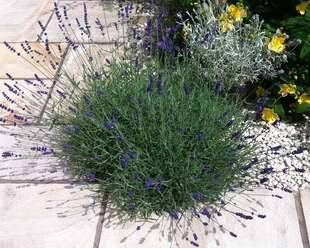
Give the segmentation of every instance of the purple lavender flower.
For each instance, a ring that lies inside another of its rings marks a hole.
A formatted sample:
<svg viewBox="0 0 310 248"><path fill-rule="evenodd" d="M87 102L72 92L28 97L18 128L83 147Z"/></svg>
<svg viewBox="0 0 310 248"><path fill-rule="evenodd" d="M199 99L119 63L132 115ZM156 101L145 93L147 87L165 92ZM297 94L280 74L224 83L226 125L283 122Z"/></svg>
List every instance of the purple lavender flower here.
<svg viewBox="0 0 310 248"><path fill-rule="evenodd" d="M100 30L102 35L104 35L104 26L101 22L99 18L96 18L95 23L97 25Z"/></svg>
<svg viewBox="0 0 310 248"><path fill-rule="evenodd" d="M305 171L305 169L303 168L295 168L294 170L299 173L304 173Z"/></svg>
<svg viewBox="0 0 310 248"><path fill-rule="evenodd" d="M269 98L266 96L262 96L264 97L259 98L257 106L256 117L256 119L260 119L261 115L265 105Z"/></svg>
<svg viewBox="0 0 310 248"><path fill-rule="evenodd" d="M229 128L230 127L234 124L235 120L233 119L231 119L225 126L225 128Z"/></svg>
<svg viewBox="0 0 310 248"><path fill-rule="evenodd" d="M136 194L132 191L129 191L128 193L128 197L131 198Z"/></svg>
<svg viewBox="0 0 310 248"><path fill-rule="evenodd" d="M196 192L192 193L192 197L195 201L199 202L197 201L201 201L202 197L202 194L199 192Z"/></svg>
<svg viewBox="0 0 310 248"><path fill-rule="evenodd" d="M128 2L125 7L125 12L126 18L129 18L129 11L130 5Z"/></svg>
<svg viewBox="0 0 310 248"><path fill-rule="evenodd" d="M79 128L77 127L79 126L73 125L69 125L64 128L64 133L69 134L73 134L77 132Z"/></svg>
<svg viewBox="0 0 310 248"><path fill-rule="evenodd" d="M158 95L162 95L163 91L162 79L162 75L160 74L159 74L157 82L157 89Z"/></svg>
<svg viewBox="0 0 310 248"><path fill-rule="evenodd" d="M95 71L94 79L97 80L101 80L102 79L102 75L97 71Z"/></svg>
<svg viewBox="0 0 310 248"><path fill-rule="evenodd" d="M184 84L184 91L186 96L189 96L191 92L191 88L189 84L186 82Z"/></svg>
<svg viewBox="0 0 310 248"><path fill-rule="evenodd" d="M137 157L137 152L133 151L129 151L128 154L131 159L133 159Z"/></svg>
<svg viewBox="0 0 310 248"><path fill-rule="evenodd" d="M166 37L162 37L162 39L158 42L157 47L164 51L168 52L172 53L170 52L173 52L174 49L172 40L171 39Z"/></svg>
<svg viewBox="0 0 310 248"><path fill-rule="evenodd" d="M72 112L76 114L77 112L73 107L69 106L68 109Z"/></svg>
<svg viewBox="0 0 310 248"><path fill-rule="evenodd" d="M148 18L147 22L145 35L147 38L151 37L152 31L152 22L151 18Z"/></svg>
<svg viewBox="0 0 310 248"><path fill-rule="evenodd" d="M204 133L202 132L198 132L196 135L196 139L199 141L203 141L205 137Z"/></svg>
<svg viewBox="0 0 310 248"><path fill-rule="evenodd" d="M148 77L148 81L147 92L150 93L151 93L153 88L153 78L151 74L150 73Z"/></svg>
<svg viewBox="0 0 310 248"><path fill-rule="evenodd" d="M236 131L238 132L233 133L231 137L233 139L237 139L241 136L241 132L240 131Z"/></svg>
<svg viewBox="0 0 310 248"><path fill-rule="evenodd" d="M104 128L108 131L112 131L114 128L114 124L112 123L113 122L105 121L103 125Z"/></svg>
<svg viewBox="0 0 310 248"><path fill-rule="evenodd" d="M207 207L204 207L201 212L201 214L206 216L210 219L211 219L211 215Z"/></svg>
<svg viewBox="0 0 310 248"><path fill-rule="evenodd" d="M269 174L273 172L274 168L272 167L268 167L263 169L259 172L262 174Z"/></svg>
<svg viewBox="0 0 310 248"><path fill-rule="evenodd" d="M266 218L266 215L259 214L258 217L258 218L262 218L262 219Z"/></svg>
<svg viewBox="0 0 310 248"><path fill-rule="evenodd" d="M207 173L209 171L210 167L206 161L203 165L202 171L203 173Z"/></svg>
<svg viewBox="0 0 310 248"><path fill-rule="evenodd" d="M12 157L14 154L11 152L5 151L7 152L3 152L2 155L2 157L5 158Z"/></svg>
<svg viewBox="0 0 310 248"><path fill-rule="evenodd" d="M96 96L98 96L99 97L104 95L104 92L100 89L96 89Z"/></svg>
<svg viewBox="0 0 310 248"><path fill-rule="evenodd" d="M163 186L162 181L163 181L162 177L159 177L158 182L156 186L156 191L159 193L161 193L162 187Z"/></svg>
<svg viewBox="0 0 310 248"><path fill-rule="evenodd" d="M269 179L265 177L261 179L260 180L260 184L263 184L269 181Z"/></svg>
<svg viewBox="0 0 310 248"><path fill-rule="evenodd" d="M60 91L60 90L57 89L56 91L62 98L66 99L66 97L65 93Z"/></svg>
<svg viewBox="0 0 310 248"><path fill-rule="evenodd" d="M72 148L72 145L68 144L64 144L63 147L64 150L68 150Z"/></svg>
<svg viewBox="0 0 310 248"><path fill-rule="evenodd" d="M282 147L280 144L279 146L271 147L271 151L275 152L279 151Z"/></svg>
<svg viewBox="0 0 310 248"><path fill-rule="evenodd" d="M175 211L173 211L169 213L172 218L176 220L180 219L179 218L179 216L177 212Z"/></svg>
<svg viewBox="0 0 310 248"><path fill-rule="evenodd" d="M85 95L83 95L84 102L88 105L89 105L91 101L89 96Z"/></svg>
<svg viewBox="0 0 310 248"><path fill-rule="evenodd" d="M145 181L145 189L149 190L153 188L155 184L154 180L150 177L147 177Z"/></svg>
<svg viewBox="0 0 310 248"><path fill-rule="evenodd" d="M290 154L293 154L294 155L303 153L306 149L302 147L297 148L295 151L294 151Z"/></svg>
<svg viewBox="0 0 310 248"><path fill-rule="evenodd" d="M136 204L130 203L128 205L128 210L131 211L135 210L136 206L134 205ZM137 230L141 230L139 229L137 228Z"/></svg>
<svg viewBox="0 0 310 248"><path fill-rule="evenodd" d="M122 169L126 169L129 164L130 160L130 156L126 153L125 153L121 155L120 158L120 164L122 168Z"/></svg>
<svg viewBox="0 0 310 248"><path fill-rule="evenodd" d="M241 218L248 220L252 220L254 218L252 216L248 215L246 215L240 212L236 212L235 215Z"/></svg>
<svg viewBox="0 0 310 248"><path fill-rule="evenodd" d="M258 158L255 158L245 166L244 165L243 170L249 170L252 166L258 162Z"/></svg>
<svg viewBox="0 0 310 248"><path fill-rule="evenodd" d="M199 244L193 241L190 241L190 243L192 246L199 247Z"/></svg>
<svg viewBox="0 0 310 248"><path fill-rule="evenodd" d="M156 19L157 23L156 21L157 27L157 31L158 37L161 37L162 33L162 29L163 15L161 12L157 17Z"/></svg>
<svg viewBox="0 0 310 248"><path fill-rule="evenodd" d="M89 111L86 111L85 114L86 117L91 118L93 115L93 113Z"/></svg>
<svg viewBox="0 0 310 248"><path fill-rule="evenodd" d="M215 95L218 96L220 95L222 89L222 85L221 81L217 81L217 82L215 86Z"/></svg>
<svg viewBox="0 0 310 248"><path fill-rule="evenodd" d="M86 173L88 174L86 175L88 180L92 182L96 181L97 179L95 173L89 172L90 173Z"/></svg>

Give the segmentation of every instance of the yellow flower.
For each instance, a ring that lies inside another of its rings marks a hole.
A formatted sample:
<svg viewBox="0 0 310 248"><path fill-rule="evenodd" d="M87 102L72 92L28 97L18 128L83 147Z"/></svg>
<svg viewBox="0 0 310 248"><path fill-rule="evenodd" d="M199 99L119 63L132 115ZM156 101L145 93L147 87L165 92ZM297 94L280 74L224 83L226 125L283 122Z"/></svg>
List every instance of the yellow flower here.
<svg viewBox="0 0 310 248"><path fill-rule="evenodd" d="M263 110L262 115L262 119L269 123L273 123L278 120L279 120L279 118L278 114L274 113L273 109L269 108L266 108L266 106Z"/></svg>
<svg viewBox="0 0 310 248"><path fill-rule="evenodd" d="M302 103L309 104L310 104L310 96L305 93L303 93L303 94L299 96L298 101L299 104L304 104Z"/></svg>
<svg viewBox="0 0 310 248"><path fill-rule="evenodd" d="M222 32L227 32L228 30L232 30L234 29L234 25L233 21L226 12L224 13L222 13L220 17L220 28Z"/></svg>
<svg viewBox="0 0 310 248"><path fill-rule="evenodd" d="M182 31L184 39L186 40L189 36L191 32L192 27L190 23L185 23L184 27L183 25L183 31L182 29L183 33Z"/></svg>
<svg viewBox="0 0 310 248"><path fill-rule="evenodd" d="M256 90L256 93L257 97L261 97L266 95L268 92L267 90L260 86L258 86Z"/></svg>
<svg viewBox="0 0 310 248"><path fill-rule="evenodd" d="M278 93L283 96L287 96L288 94L292 94L292 95L296 94L296 85L288 84L282 84L281 87L280 91Z"/></svg>
<svg viewBox="0 0 310 248"><path fill-rule="evenodd" d="M285 41L287 37L287 35L282 33L280 30L277 30L277 32L272 38L268 45L268 49L274 52L279 53L283 52L286 46Z"/></svg>
<svg viewBox="0 0 310 248"><path fill-rule="evenodd" d="M296 6L296 10L301 14L299 15L303 15L305 14L308 7L310 3L310 1L304 1L302 2Z"/></svg>
<svg viewBox="0 0 310 248"><path fill-rule="evenodd" d="M233 4L230 4L228 8L228 12L229 16L233 18L236 22L242 22L243 18L245 18L247 15L246 11L241 4L237 4L237 6Z"/></svg>

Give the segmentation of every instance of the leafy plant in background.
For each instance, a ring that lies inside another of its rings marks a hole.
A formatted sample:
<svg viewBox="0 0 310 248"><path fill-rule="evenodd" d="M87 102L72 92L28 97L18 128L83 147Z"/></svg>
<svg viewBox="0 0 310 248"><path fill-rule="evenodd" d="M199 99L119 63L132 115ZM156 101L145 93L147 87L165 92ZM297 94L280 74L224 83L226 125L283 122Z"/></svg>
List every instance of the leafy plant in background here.
<svg viewBox="0 0 310 248"><path fill-rule="evenodd" d="M258 111L263 111L263 107L261 103L265 101L264 106L268 109L272 109L274 115L279 119L300 120L306 114L310 113L310 24L309 1L266 1L254 0L248 0L246 3L252 11L261 15L266 20L265 28L271 39L276 30L282 27L282 32L289 34L282 42L282 50L278 53L286 53L288 57L288 63L282 65L284 73L273 80L266 80L262 79L259 87L256 92L258 97L264 97L265 99L259 99L259 104ZM263 119L269 122L273 123L275 118L267 119L262 115ZM284 94L283 91L293 87L294 93L291 91Z"/></svg>
<svg viewBox="0 0 310 248"><path fill-rule="evenodd" d="M217 6L209 2L209 4L204 4L196 15L192 16L189 20L185 20L184 25L186 32L187 49L192 57L201 63L202 70L207 82L214 85L217 82L221 82L224 89L229 90L233 87L237 87L243 85L248 82L254 82L261 78L271 78L278 74L277 69L285 57L269 51L266 46L266 38L265 33L262 29L262 23L257 16L253 16L246 20L247 15L247 11L242 4L232 5Z"/></svg>

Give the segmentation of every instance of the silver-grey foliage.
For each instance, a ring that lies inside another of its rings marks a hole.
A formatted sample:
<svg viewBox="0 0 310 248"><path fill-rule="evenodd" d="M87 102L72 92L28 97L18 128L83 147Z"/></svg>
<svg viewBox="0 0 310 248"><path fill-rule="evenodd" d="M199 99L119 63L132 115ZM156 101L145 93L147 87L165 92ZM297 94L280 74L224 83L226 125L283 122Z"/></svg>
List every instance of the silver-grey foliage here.
<svg viewBox="0 0 310 248"><path fill-rule="evenodd" d="M254 82L261 78L266 78L273 77L279 73L279 65L286 59L286 55L277 54L268 50L267 45L268 41L262 28L263 23L257 15L252 16L246 23L239 23L235 24L235 28L226 32L220 31L220 25L218 16L223 9L218 9L210 4L203 4L200 13L196 13L195 17L191 16L190 19L183 23L186 27L188 50L191 56L199 61L204 71L204 75L209 83L214 83L220 80L226 89L230 89L231 87L241 85L247 82ZM191 26L186 24L191 22Z"/></svg>

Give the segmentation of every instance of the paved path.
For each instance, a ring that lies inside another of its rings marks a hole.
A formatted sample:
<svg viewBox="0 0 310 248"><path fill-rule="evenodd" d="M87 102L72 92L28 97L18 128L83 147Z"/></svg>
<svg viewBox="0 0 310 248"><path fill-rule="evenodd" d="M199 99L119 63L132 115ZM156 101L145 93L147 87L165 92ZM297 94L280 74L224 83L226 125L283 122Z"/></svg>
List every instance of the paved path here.
<svg viewBox="0 0 310 248"><path fill-rule="evenodd" d="M22 112L25 105L31 106L31 113L27 118L31 125L14 127L15 117L6 110L0 109L0 118L11 120L0 125L0 153L11 151L18 155L25 155L21 158L11 159L0 158L0 248L83 248L98 247L102 248L141 247L145 248L194 247L196 241L193 233L197 234L200 247L257 248L309 248L310 222L310 189L294 194L283 194L282 200L270 196L272 193L259 190L237 198L232 201L245 206L251 206L251 211L262 212L267 215L266 219L241 222L227 213L218 219L226 227L238 234L238 239L234 238L215 224L205 227L198 223L192 223L192 230L188 230L188 240L178 232L174 236L169 232L170 220L162 219L153 223L121 222L114 213L102 206L93 189L73 180L66 172L57 159L51 156L35 158L35 151L29 158L25 157L39 141L26 139L23 137L36 133L47 131L44 122L53 107L53 102L57 97L57 89L61 90L62 85L53 87L55 71L50 68L51 61L61 69L70 69L70 71L80 71L73 65L77 55L68 48L58 30L56 17L51 0L23 0L7 1L1 0L0 9L1 16L0 25L0 103L13 106L2 94L6 87L6 83L10 81L8 73L13 75L24 92L24 97L17 110ZM14 47L20 47L21 42L28 40L42 58L40 67L35 67L7 50L3 41L10 41ZM98 0L87 0L87 4L91 21L98 16L114 22L118 15L110 9L109 5ZM70 17L83 17L83 1L75 0L60 0L59 4L68 8ZM105 52L111 46L99 36L95 36L92 44L84 45L96 52ZM39 19L46 28L54 54L47 54L40 40L45 36L38 24ZM35 81L35 73L42 79L41 90L51 92L50 100L46 95L39 95L38 90L26 80ZM116 36L111 32L110 39Z"/></svg>

